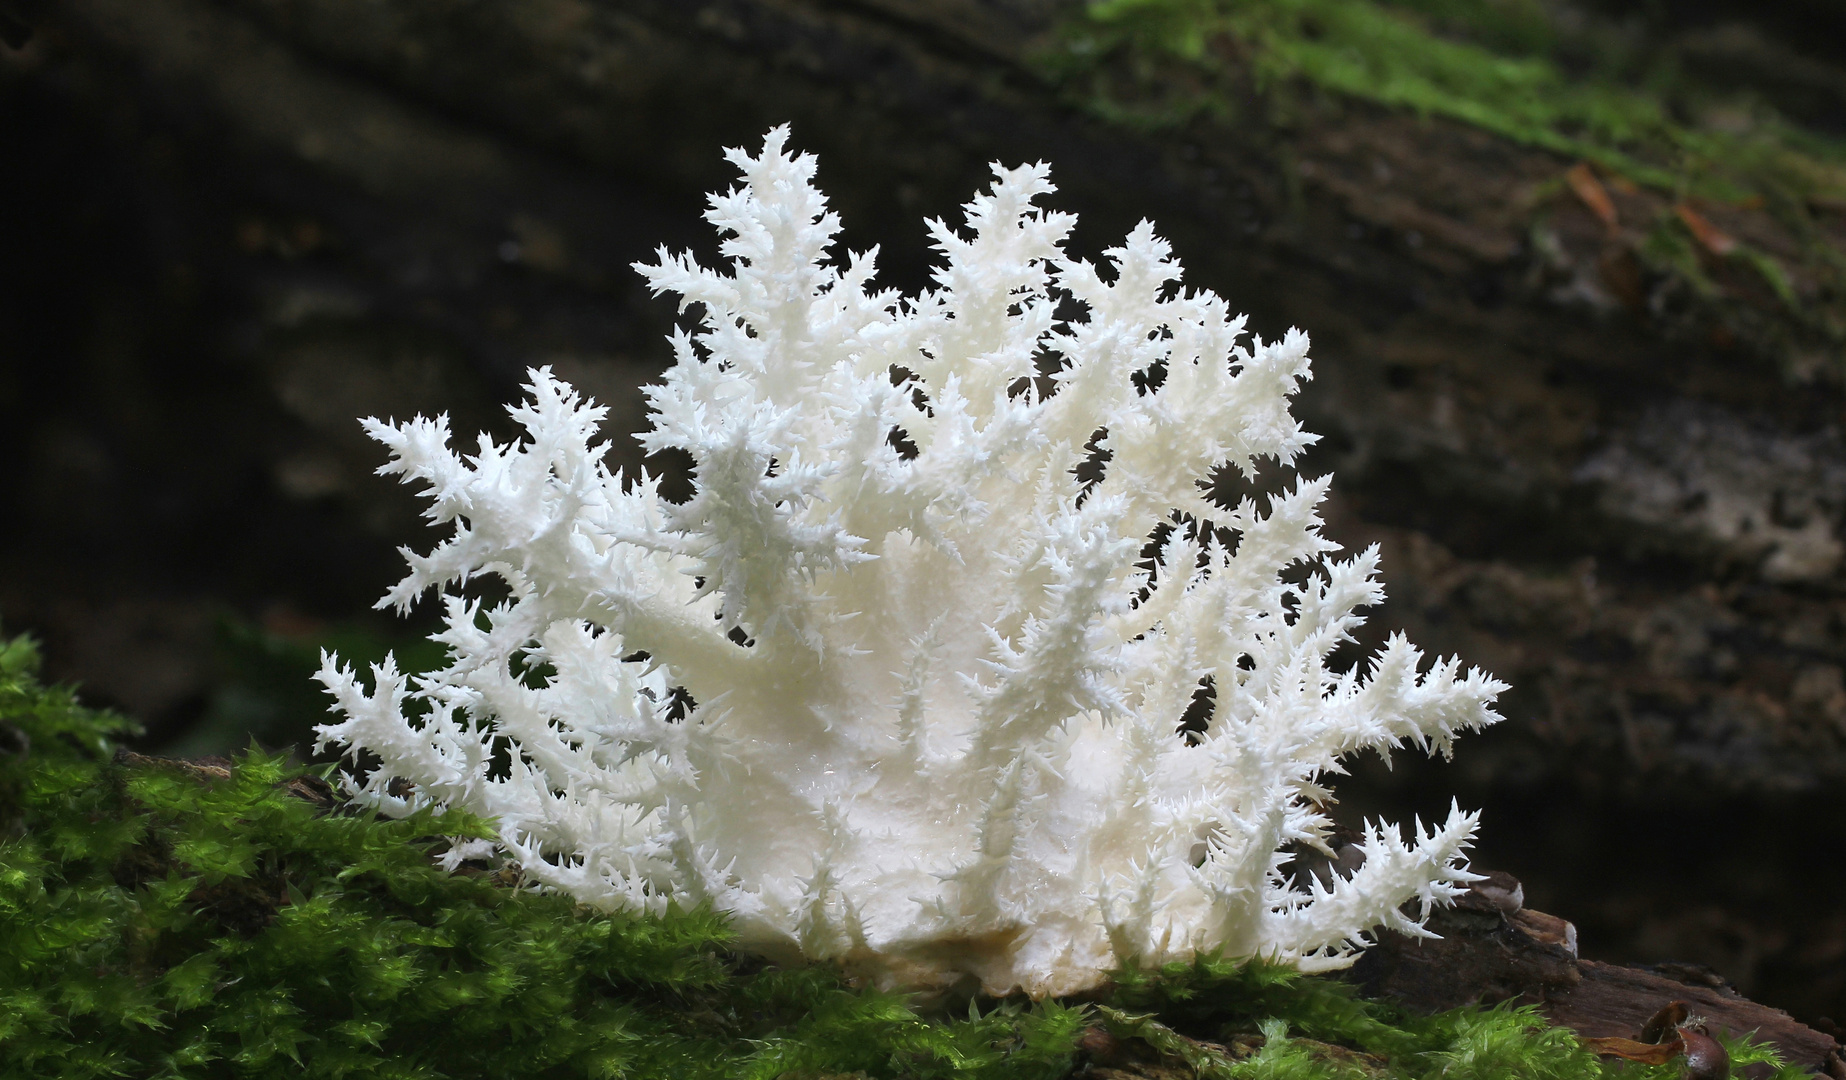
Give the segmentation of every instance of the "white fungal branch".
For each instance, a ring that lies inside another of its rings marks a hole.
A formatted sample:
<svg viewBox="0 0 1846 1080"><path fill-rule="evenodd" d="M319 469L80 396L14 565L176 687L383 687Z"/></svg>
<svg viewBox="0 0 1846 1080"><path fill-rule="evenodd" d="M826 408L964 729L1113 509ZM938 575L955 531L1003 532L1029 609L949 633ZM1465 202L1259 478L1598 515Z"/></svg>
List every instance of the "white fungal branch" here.
<svg viewBox="0 0 1846 1080"><path fill-rule="evenodd" d="M460 805L498 822L500 849L537 882L611 910L709 902L730 915L744 944L774 958L839 961L890 986L939 987L972 975L991 993L1068 994L1094 985L1117 965L1156 965L1206 950L1273 956L1314 970L1346 964L1376 926L1418 932L1403 905L1443 903L1470 879L1461 860L1476 820L1458 809L1427 831L1374 826L1352 876L1297 884L1284 872L1295 845L1325 846L1327 779L1348 755L1410 744L1447 755L1454 735L1492 723L1499 682L1447 659L1430 664L1400 637L1349 671L1328 667L1381 594L1376 548L1339 561L1317 515L1329 480L1302 479L1264 504L1216 505L1207 493L1216 470L1288 466L1309 443L1287 404L1310 370L1306 334L1261 342L1217 295L1184 287L1169 246L1144 222L1098 266L1064 254L1074 218L1037 205L1053 190L1044 165L995 169L994 186L966 206L964 228L928 223L943 263L921 296L871 290L875 253L828 261L838 223L779 128L756 155L729 151L745 182L710 202L725 267L666 252L639 271L700 323L677 334L643 447L685 451L696 465L691 499L667 503L651 478L610 474L595 434L605 414L541 368L514 414L521 440L454 452L446 419L366 424L392 455L382 471L425 487L430 521L452 529L382 601L403 608L431 589L445 595L447 666L408 679L387 660L363 680L328 656L321 674L339 714L321 740L380 760L351 790L385 812ZM461 591L481 574L502 580L507 599L489 606Z"/></svg>

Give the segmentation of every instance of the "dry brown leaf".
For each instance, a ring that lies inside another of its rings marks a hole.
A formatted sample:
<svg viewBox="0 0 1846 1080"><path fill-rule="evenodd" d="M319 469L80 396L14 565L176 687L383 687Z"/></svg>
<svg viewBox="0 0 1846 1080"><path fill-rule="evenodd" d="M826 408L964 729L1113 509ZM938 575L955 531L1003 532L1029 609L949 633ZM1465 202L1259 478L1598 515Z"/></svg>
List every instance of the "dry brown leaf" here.
<svg viewBox="0 0 1846 1080"><path fill-rule="evenodd" d="M1738 244L1735 239L1712 224L1689 205L1682 202L1674 207L1675 213L1702 246L1714 256L1723 257L1736 250Z"/></svg>
<svg viewBox="0 0 1846 1080"><path fill-rule="evenodd" d="M1587 162L1579 162L1568 170L1565 175L1566 182L1574 193L1609 230L1614 231L1619 225L1617 211L1606 189Z"/></svg>
<svg viewBox="0 0 1846 1080"><path fill-rule="evenodd" d="M1640 1040L1646 1043L1658 1043L1676 1033L1689 1017L1690 1010L1686 1001L1674 1000L1662 1007L1642 1026Z"/></svg>
<svg viewBox="0 0 1846 1080"><path fill-rule="evenodd" d="M1620 1037L1600 1037L1579 1039L1584 1046L1600 1056L1610 1056L1647 1064L1662 1064L1672 1060L1682 1053L1685 1044L1677 1037L1662 1043L1648 1043Z"/></svg>

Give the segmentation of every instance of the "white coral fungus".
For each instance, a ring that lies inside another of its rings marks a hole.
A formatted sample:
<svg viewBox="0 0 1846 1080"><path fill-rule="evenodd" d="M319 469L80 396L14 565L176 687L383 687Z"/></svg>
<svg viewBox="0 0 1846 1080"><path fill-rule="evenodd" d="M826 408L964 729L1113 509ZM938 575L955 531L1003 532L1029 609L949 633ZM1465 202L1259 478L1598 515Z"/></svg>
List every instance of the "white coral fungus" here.
<svg viewBox="0 0 1846 1080"><path fill-rule="evenodd" d="M647 911L706 902L729 915L743 945L775 958L837 961L887 986L940 987L973 976L988 993L1064 994L1095 986L1117 964L1153 965L1207 950L1276 957L1310 971L1344 966L1379 924L1415 935L1426 912L1474 879L1461 864L1477 818L1457 810L1429 833L1373 826L1357 872L1324 880L1285 872L1293 851L1325 845L1324 778L1354 753L1412 743L1447 755L1453 735L1491 723L1499 682L1447 659L1420 673L1421 653L1395 637L1360 671L1330 672L1328 657L1380 598L1376 548L1333 562L1316 511L1328 481L1302 480L1267 504L1215 505L1204 485L1217 467L1291 461L1309 442L1285 402L1310 371L1305 333L1260 342L1216 294L1179 290L1180 268L1146 222L1098 268L1061 250L1075 219L1033 205L1052 189L1045 165L996 170L992 190L966 205L967 231L929 223L944 263L920 297L868 290L873 255L826 261L838 221L778 128L758 156L728 152L746 183L710 200L729 273L665 252L639 272L702 311L703 329L674 336L675 365L648 394L656 415L644 447L686 451L697 465L694 495L666 502L653 479L610 474L594 434L605 414L541 368L513 413L526 437L464 457L450 449L446 418L365 425L394 455L382 471L427 485L432 520L455 528L381 603L405 608L428 589L446 590L448 666L415 678L375 665L371 693L330 657L320 674L344 719L319 729L322 740L382 759L352 790L389 814L435 802L487 816L528 879L605 909ZM483 572L503 579L509 597L491 606L454 592ZM1216 697L1204 728L1180 723L1203 685Z"/></svg>

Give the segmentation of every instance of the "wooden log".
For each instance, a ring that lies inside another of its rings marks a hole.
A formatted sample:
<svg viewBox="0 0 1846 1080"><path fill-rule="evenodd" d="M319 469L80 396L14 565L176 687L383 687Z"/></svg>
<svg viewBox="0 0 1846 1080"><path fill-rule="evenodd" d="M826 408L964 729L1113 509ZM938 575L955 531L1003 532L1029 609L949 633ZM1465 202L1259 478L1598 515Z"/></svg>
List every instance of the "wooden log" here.
<svg viewBox="0 0 1846 1080"><path fill-rule="evenodd" d="M1576 929L1566 920L1519 906L1517 882L1501 872L1472 887L1455 905L1436 914L1427 925L1442 937L1430 941L1384 931L1377 945L1365 953L1349 975L1369 993L1388 997L1415 1011L1432 1012L1473 1003L1512 1001L1536 1005L1551 1022L1571 1029L1584 1038L1641 1039L1647 1022L1673 1001L1685 1002L1691 1016L1687 1024L1702 1024L1713 1035L1744 1035L1776 1046L1786 1062L1827 1077L1846 1076L1840 1045L1834 1037L1794 1020L1786 1012L1749 1000L1714 973L1697 965L1659 965L1651 968L1602 962L1578 957Z"/></svg>

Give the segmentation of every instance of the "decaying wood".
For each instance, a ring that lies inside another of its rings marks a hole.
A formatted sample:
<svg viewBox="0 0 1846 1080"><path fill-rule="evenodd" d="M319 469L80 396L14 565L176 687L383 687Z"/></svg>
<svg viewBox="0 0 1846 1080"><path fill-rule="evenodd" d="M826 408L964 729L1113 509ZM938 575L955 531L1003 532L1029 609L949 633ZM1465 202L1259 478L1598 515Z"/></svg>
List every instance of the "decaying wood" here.
<svg viewBox="0 0 1846 1080"><path fill-rule="evenodd" d="M1674 1002L1685 1002L1689 1016L1683 1023L1701 1025L1712 1034L1745 1035L1775 1045L1787 1062L1829 1077L1846 1076L1840 1044L1831 1036L1792 1019L1786 1012L1747 999L1714 973L1695 965L1623 966L1578 957L1575 928L1566 920L1508 903L1507 875L1499 874L1476 886L1453 906L1434 915L1428 927L1443 936L1438 940L1416 939L1385 931L1350 974L1368 993L1388 997L1416 1011L1431 1012L1467 1004L1509 1001L1537 1004L1545 1017L1587 1039L1647 1040L1649 1021Z"/></svg>

